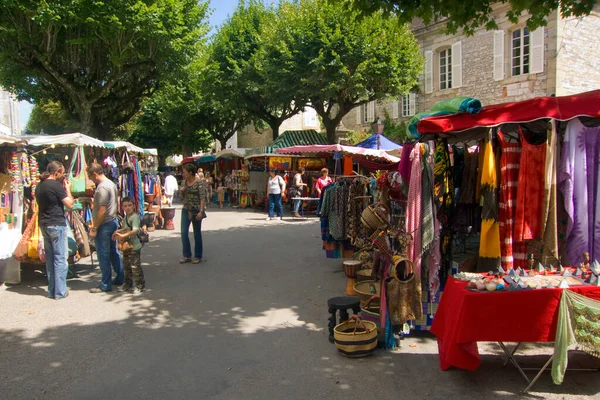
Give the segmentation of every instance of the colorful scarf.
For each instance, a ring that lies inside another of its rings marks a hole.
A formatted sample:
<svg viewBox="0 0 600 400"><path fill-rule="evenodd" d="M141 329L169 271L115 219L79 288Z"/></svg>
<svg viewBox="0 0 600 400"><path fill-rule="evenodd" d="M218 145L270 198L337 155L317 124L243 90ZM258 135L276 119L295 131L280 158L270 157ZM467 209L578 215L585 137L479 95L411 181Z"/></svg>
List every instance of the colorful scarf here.
<svg viewBox="0 0 600 400"><path fill-rule="evenodd" d="M406 217L406 232L412 235L413 239L408 246L407 256L413 263L415 272L420 280L421 274L422 235L421 228L422 216L421 212L422 200L421 196L422 192L421 150L422 144L417 144L412 151L410 158L412 163Z"/></svg>
<svg viewBox="0 0 600 400"><path fill-rule="evenodd" d="M481 190L482 220L480 240L479 258L478 262L481 269L488 270L496 270L500 263L501 252L500 247L500 237L498 219L498 201L497 197L498 185L498 179L496 165L496 160L492 146L491 129L486 136L483 159L483 164L481 170Z"/></svg>
<svg viewBox="0 0 600 400"><path fill-rule="evenodd" d="M429 251L434 239L434 221L433 192L432 188L433 180L433 168L432 166L433 160L431 156L430 145L426 144L422 144L425 149L425 153L421 162L423 171L422 174L422 227L422 257Z"/></svg>

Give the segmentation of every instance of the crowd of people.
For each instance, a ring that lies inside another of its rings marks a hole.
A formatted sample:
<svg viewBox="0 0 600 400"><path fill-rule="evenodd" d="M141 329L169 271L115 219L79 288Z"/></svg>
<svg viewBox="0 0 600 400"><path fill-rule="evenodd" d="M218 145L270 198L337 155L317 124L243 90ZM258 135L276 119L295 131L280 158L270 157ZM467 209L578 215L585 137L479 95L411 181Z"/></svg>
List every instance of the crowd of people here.
<svg viewBox="0 0 600 400"><path fill-rule="evenodd" d="M146 286L141 261L142 243L139 236L145 228L135 208L135 201L128 197L120 199L117 187L105 174L101 164L91 163L87 170L89 178L96 185L93 201L92 221L89 228L89 235L95 246L101 272L101 280L98 286L90 290L91 293L111 292L116 285L118 291L127 292L134 291L143 292ZM35 194L39 206L38 221L44 241L48 282L48 296L57 300L69 296L66 282L68 269L68 226L64 210L73 208L74 200L70 190L70 182L66 179L64 166L59 161L52 161L42 175L42 182L37 186ZM171 207L177 195L182 205L181 226L182 256L178 262L197 264L203 262L202 222L207 217L206 210L210 205L214 190L217 194L219 207L223 209L227 185L226 178L220 175L214 177L191 163L182 166L182 180L180 185L173 173L167 173L163 181L167 206ZM267 220L283 219L282 197L286 190L286 181L274 171L270 171L266 191L269 204ZM288 193L290 198L300 197L307 186L303 181L304 168L300 167L293 178ZM321 190L332 181L324 167L313 188L314 196L320 196ZM298 218L301 200L293 200L293 215ZM189 233L191 224L193 233L193 250ZM119 213L119 205L122 210L122 218Z"/></svg>

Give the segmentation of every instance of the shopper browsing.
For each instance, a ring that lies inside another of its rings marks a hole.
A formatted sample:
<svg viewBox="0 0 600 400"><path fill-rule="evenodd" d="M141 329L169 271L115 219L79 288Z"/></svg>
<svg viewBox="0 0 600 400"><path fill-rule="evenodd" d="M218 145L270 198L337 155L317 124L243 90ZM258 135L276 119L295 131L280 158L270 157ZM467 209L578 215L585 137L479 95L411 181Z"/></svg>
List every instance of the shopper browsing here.
<svg viewBox="0 0 600 400"><path fill-rule="evenodd" d="M286 184L282 177L276 174L274 170L269 171L269 175L270 174L267 185L267 190L269 201L269 211L267 221L274 219L274 212L276 212L278 220L281 220L283 215L282 206L282 195L285 191Z"/></svg>
<svg viewBox="0 0 600 400"><path fill-rule="evenodd" d="M46 259L46 267L48 282L48 297L58 300L67 297L68 293L66 280L68 271L68 248L67 229L70 229L66 222L64 214L64 207L73 208L73 198L70 192L69 182L64 179L65 168L59 161L53 161L48 164L46 171L41 176L42 181L35 190L36 199L39 206L38 222L44 241L44 247Z"/></svg>

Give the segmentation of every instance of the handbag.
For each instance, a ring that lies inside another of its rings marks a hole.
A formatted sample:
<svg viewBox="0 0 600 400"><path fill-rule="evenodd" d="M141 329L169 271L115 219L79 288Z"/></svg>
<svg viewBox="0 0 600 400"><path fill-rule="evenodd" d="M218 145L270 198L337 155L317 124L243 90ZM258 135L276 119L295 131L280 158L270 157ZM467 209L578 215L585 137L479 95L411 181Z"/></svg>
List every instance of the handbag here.
<svg viewBox="0 0 600 400"><path fill-rule="evenodd" d="M39 259L38 248L39 244L40 230L38 225L37 218L33 221L33 228L31 237L28 244L28 250L27 254L28 258L33 259Z"/></svg>
<svg viewBox="0 0 600 400"><path fill-rule="evenodd" d="M133 165L131 162L129 155L127 151L124 151L121 162L121 170L123 174L131 173L133 170Z"/></svg>
<svg viewBox="0 0 600 400"><path fill-rule="evenodd" d="M90 256L91 252L89 240L89 236L85 228L85 225L81 217L77 213L73 213L73 221L75 237L76 242L78 246L78 250L81 257L85 257Z"/></svg>
<svg viewBox="0 0 600 400"><path fill-rule="evenodd" d="M71 186L70 187L71 193L86 193L86 182L87 180L85 172L85 160L83 154L83 146L77 146L74 152L70 170L68 177ZM77 168L77 171L74 170Z"/></svg>
<svg viewBox="0 0 600 400"><path fill-rule="evenodd" d="M126 251L133 249L133 245L131 244L129 240L122 240L124 241L119 241L117 242L118 248L121 252Z"/></svg>
<svg viewBox="0 0 600 400"><path fill-rule="evenodd" d="M23 261L27 256L29 245L29 241L33 233L34 225L37 224L38 213L34 212L32 216L29 220L21 238L13 254L14 258L19 261Z"/></svg>

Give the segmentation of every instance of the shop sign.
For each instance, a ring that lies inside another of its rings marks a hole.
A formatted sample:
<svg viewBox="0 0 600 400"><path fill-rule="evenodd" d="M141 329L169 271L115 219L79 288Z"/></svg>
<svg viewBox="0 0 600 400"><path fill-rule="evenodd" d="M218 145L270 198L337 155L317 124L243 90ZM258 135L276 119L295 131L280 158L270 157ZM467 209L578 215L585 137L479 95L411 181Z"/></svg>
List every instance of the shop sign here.
<svg viewBox="0 0 600 400"><path fill-rule="evenodd" d="M326 159L324 158L298 158L297 163L298 163L298 167L303 167L308 170L318 170L322 168L326 167Z"/></svg>
<svg viewBox="0 0 600 400"><path fill-rule="evenodd" d="M290 157L285 157L273 156L269 158L269 169L278 170L283 170L287 171L292 169L292 158Z"/></svg>

